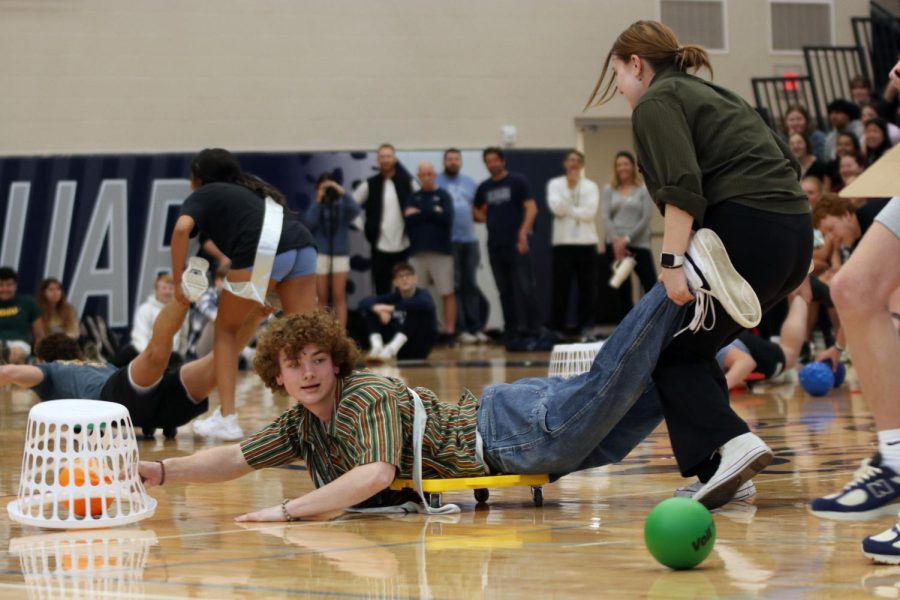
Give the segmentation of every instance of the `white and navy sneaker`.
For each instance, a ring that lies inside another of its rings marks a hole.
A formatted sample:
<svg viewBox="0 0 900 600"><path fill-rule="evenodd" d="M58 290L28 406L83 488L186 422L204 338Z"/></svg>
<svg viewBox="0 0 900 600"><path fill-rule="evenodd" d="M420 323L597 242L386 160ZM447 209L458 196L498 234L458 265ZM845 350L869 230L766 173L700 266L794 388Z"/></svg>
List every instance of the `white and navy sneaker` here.
<svg viewBox="0 0 900 600"><path fill-rule="evenodd" d="M748 481L772 462L774 455L770 448L755 434L748 432L732 439L719 448L720 464L713 477L694 494L693 499L704 505L707 509L712 510L728 503L735 495L744 483Z"/></svg>
<svg viewBox="0 0 900 600"><path fill-rule="evenodd" d="M760 322L762 314L759 300L749 283L736 271L720 238L715 232L709 229L700 229L693 233L685 258L684 267L689 288L696 298L693 319L685 329L696 333L701 330L711 330L715 325L715 310L712 300L716 298L730 317L743 328L753 328Z"/></svg>
<svg viewBox="0 0 900 600"><path fill-rule="evenodd" d="M206 271L210 268L207 260L201 257L196 256L189 259L187 267L182 276L181 287L186 298L192 303L197 301L207 289L209 284Z"/></svg>
<svg viewBox="0 0 900 600"><path fill-rule="evenodd" d="M749 480L740 485L730 500L730 502L752 502L757 492L756 488L752 480ZM686 497L691 498L705 485L698 480L687 486L677 488L673 495L677 497Z"/></svg>
<svg viewBox="0 0 900 600"><path fill-rule="evenodd" d="M810 504L810 512L817 516L836 520L853 521L863 521L896 514L900 508L900 475L888 466L881 464L880 453L869 459L864 459L860 467L854 474L854 479L839 492L820 498L814 499Z"/></svg>
<svg viewBox="0 0 900 600"><path fill-rule="evenodd" d="M893 527L879 534L867 537L863 541L863 553L877 563L893 565L900 565L900 524L895 524Z"/></svg>

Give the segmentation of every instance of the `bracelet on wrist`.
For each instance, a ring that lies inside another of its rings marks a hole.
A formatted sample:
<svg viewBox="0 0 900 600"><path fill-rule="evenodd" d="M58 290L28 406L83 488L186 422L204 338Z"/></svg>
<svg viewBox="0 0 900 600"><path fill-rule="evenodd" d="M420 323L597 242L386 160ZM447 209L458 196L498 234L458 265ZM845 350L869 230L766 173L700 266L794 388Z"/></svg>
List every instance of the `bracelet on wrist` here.
<svg viewBox="0 0 900 600"><path fill-rule="evenodd" d="M288 511L286 506L290 499L284 499L281 504L282 512L285 522L292 522L300 520L300 519L291 515Z"/></svg>
<svg viewBox="0 0 900 600"><path fill-rule="evenodd" d="M846 346L842 346L838 341L835 341L834 346L834 348L838 350L839 352L843 352L846 348Z"/></svg>
<svg viewBox="0 0 900 600"><path fill-rule="evenodd" d="M166 471L165 466L163 460L157 460L156 462L160 465L161 473L160 479L159 486L162 486L164 484L166 477Z"/></svg>

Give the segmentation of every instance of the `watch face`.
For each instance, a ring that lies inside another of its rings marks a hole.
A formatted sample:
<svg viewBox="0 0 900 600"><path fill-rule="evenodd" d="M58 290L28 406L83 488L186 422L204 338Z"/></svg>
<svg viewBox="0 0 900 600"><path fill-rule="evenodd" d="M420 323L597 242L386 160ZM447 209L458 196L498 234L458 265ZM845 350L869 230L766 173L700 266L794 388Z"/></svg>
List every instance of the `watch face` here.
<svg viewBox="0 0 900 600"><path fill-rule="evenodd" d="M675 262L675 255L668 253L661 253L661 265L665 267L670 267L674 266Z"/></svg>

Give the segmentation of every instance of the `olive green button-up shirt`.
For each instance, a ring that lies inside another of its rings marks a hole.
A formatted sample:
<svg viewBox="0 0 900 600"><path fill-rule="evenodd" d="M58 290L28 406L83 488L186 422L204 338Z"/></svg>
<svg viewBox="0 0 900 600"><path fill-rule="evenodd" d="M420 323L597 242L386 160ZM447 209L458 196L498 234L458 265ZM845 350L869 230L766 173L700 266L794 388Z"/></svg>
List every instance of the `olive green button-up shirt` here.
<svg viewBox="0 0 900 600"><path fill-rule="evenodd" d="M633 111L633 127L638 161L652 198L663 213L667 204L677 206L694 217L697 226L702 226L705 212L716 203L730 201L765 211L786 214L802 214L810 212L808 201L799 184L800 166L784 142L767 126L756 112L737 94L695 76L672 69L658 72Z"/></svg>

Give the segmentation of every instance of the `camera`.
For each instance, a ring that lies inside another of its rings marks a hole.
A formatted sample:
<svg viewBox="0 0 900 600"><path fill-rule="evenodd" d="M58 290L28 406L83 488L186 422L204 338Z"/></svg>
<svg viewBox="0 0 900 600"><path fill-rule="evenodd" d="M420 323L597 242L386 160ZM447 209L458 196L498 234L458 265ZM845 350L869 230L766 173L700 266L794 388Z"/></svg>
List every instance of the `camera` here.
<svg viewBox="0 0 900 600"><path fill-rule="evenodd" d="M327 186L324 190L324 202L334 202L340 199L340 193L335 187L331 186Z"/></svg>

